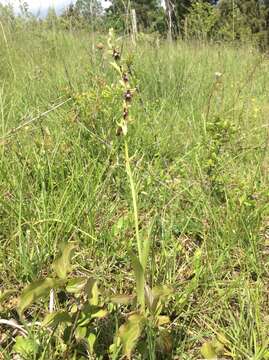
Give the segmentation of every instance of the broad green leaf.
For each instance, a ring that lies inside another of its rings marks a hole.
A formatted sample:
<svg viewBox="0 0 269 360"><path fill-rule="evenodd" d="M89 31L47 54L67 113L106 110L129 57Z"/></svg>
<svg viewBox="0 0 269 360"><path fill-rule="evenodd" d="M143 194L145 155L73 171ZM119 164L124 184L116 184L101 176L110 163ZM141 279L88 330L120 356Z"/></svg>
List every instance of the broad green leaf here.
<svg viewBox="0 0 269 360"><path fill-rule="evenodd" d="M88 303L86 303L83 307L81 312L80 317L78 321L79 326L87 326L92 320L96 318L100 319L106 317L108 313L108 311L107 310L100 307L99 306L91 305Z"/></svg>
<svg viewBox="0 0 269 360"><path fill-rule="evenodd" d="M51 289L55 289L60 287L63 285L63 281L62 281L58 279L47 278L43 280L38 280L33 282L26 287L22 292L18 300L18 312L20 317L26 309L27 308L35 301L40 298L48 295Z"/></svg>
<svg viewBox="0 0 269 360"><path fill-rule="evenodd" d="M130 316L126 323L121 326L118 333L123 348L123 352L125 356L129 359L131 359L131 355L135 347L144 327L144 319L142 315L138 314L133 314L135 315Z"/></svg>
<svg viewBox="0 0 269 360"><path fill-rule="evenodd" d="M91 332L87 338L88 348L88 349L91 355L92 354L94 353L94 347L96 340L96 335L92 333Z"/></svg>
<svg viewBox="0 0 269 360"><path fill-rule="evenodd" d="M128 295L121 294L117 295L110 297L110 301L115 304L122 305L127 305L131 303L134 299L134 296L132 295Z"/></svg>
<svg viewBox="0 0 269 360"><path fill-rule="evenodd" d="M87 327L81 326L77 326L75 332L75 337L77 340L81 340L86 338L87 334Z"/></svg>
<svg viewBox="0 0 269 360"><path fill-rule="evenodd" d="M225 348L224 344L216 339L212 341L212 345L214 348L218 356L219 355L223 353Z"/></svg>
<svg viewBox="0 0 269 360"><path fill-rule="evenodd" d="M97 311L92 313L91 317L92 319L96 318L100 319L106 317L108 313L108 311L104 309L101 309Z"/></svg>
<svg viewBox="0 0 269 360"><path fill-rule="evenodd" d="M138 258L132 253L130 253L131 260L135 275L136 283L137 297L139 305L141 305L142 309L144 309L145 305L144 290L145 282L144 275L144 271L142 266Z"/></svg>
<svg viewBox="0 0 269 360"><path fill-rule="evenodd" d="M17 335L15 344L13 347L13 351L22 356L23 358L27 359L34 358L34 355L37 354L39 347L39 346L36 341L35 341L32 339L26 338L22 336L18 336Z"/></svg>
<svg viewBox="0 0 269 360"><path fill-rule="evenodd" d="M72 318L68 313L68 312L61 311L58 312L54 312L47 315L46 316L42 322L43 327L44 326L55 327L62 323L66 323L71 324L72 322Z"/></svg>
<svg viewBox="0 0 269 360"><path fill-rule="evenodd" d="M71 256L73 251L76 247L75 243L69 242L70 243L66 243L61 246L61 253L57 256L52 265L52 267L55 272L60 279L65 279L67 275L71 270Z"/></svg>
<svg viewBox="0 0 269 360"><path fill-rule="evenodd" d="M67 292L77 294L82 292L85 287L87 283L88 279L84 277L78 277L80 278L75 278L68 281L66 286L66 290Z"/></svg>
<svg viewBox="0 0 269 360"><path fill-rule="evenodd" d="M207 342L203 344L201 348L201 353L204 358L208 360L216 360L217 358L217 354L215 349L211 342Z"/></svg>
<svg viewBox="0 0 269 360"><path fill-rule="evenodd" d="M100 293L99 289L98 288L98 284L96 280L92 278L89 278L87 282L85 287L85 291L88 297L89 301L90 304L96 306L98 305L98 300Z"/></svg>
<svg viewBox="0 0 269 360"><path fill-rule="evenodd" d="M170 320L169 316L165 316L161 315L157 317L157 325L160 326L167 324L171 323L170 322Z"/></svg>

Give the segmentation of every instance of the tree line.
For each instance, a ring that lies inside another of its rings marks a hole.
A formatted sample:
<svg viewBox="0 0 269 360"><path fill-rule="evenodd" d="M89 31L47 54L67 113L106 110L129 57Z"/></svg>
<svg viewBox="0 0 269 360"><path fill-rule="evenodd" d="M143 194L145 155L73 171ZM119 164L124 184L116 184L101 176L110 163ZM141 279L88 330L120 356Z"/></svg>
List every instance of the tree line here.
<svg viewBox="0 0 269 360"><path fill-rule="evenodd" d="M131 31L131 9L135 9L138 31L146 33L158 33L160 36L174 38L193 39L217 41L253 41L262 47L267 47L269 43L269 0L164 0L164 4L159 0L111 0L105 10L100 0L77 0L75 4L70 4L62 14L57 17L54 9L50 9L46 19L40 20L49 24L55 24L56 20L64 26L72 29L89 27L94 31L107 31L108 28L112 27L119 32L126 32ZM17 21L11 5L0 5L0 19L7 19L11 22ZM27 2L21 2L20 18L32 19Z"/></svg>

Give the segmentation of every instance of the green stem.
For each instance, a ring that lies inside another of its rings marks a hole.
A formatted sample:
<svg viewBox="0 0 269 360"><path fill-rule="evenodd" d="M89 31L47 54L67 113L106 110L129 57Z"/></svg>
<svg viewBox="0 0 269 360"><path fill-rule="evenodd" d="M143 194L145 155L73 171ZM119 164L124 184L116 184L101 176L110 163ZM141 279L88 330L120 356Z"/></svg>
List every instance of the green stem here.
<svg viewBox="0 0 269 360"><path fill-rule="evenodd" d="M137 203L137 199L134 181L131 169L127 142L125 139L125 148L126 168L127 174L129 179L132 196L133 206L133 211L135 226L136 237L139 260L142 265L143 260L142 253L142 243L140 237L139 231L138 210Z"/></svg>

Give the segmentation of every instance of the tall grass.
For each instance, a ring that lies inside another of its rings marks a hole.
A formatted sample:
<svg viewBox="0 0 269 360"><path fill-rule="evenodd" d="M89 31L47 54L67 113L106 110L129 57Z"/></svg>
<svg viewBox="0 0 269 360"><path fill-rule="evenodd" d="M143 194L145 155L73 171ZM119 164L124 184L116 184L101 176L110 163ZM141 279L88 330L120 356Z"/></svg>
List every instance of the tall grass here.
<svg viewBox="0 0 269 360"><path fill-rule="evenodd" d="M139 232L147 234L153 215L156 219L152 228L153 246L150 261L150 281L169 283L176 288L175 298L170 307L171 326L174 336L174 355L186 360L200 358L199 350L202 343L217 334L225 334L231 358L263 360L269 356L268 343L268 242L264 233L268 224L268 104L269 66L267 57L251 48L178 42L173 44L160 43L160 47L142 43L132 50L126 43L123 56L132 56L135 76L139 81L139 95L132 108L135 121L129 130L129 148L133 179L139 199ZM55 253L58 242L75 238L80 245L80 252L76 260L76 272L92 272L105 283L121 292L133 287L125 243L136 237L131 215L132 201L126 176L123 146L115 134L115 126L120 116L118 104L122 102L121 95L106 88L118 80L109 65L110 54L93 50L88 35L83 33L53 33L36 30L14 33L5 29L6 41L1 35L0 83L0 154L1 160L0 183L0 270L1 288L18 288L41 275ZM7 137L10 130L75 94L82 114L77 114L77 103L72 100L54 111ZM216 87L215 72L223 73ZM214 164L214 180L212 173L212 160ZM214 153L217 140L218 152Z"/></svg>

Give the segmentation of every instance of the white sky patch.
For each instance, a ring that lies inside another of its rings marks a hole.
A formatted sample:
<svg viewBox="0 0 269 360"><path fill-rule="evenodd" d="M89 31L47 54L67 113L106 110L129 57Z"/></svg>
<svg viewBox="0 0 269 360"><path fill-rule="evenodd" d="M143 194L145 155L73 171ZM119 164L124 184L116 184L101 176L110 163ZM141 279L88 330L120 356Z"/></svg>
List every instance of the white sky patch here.
<svg viewBox="0 0 269 360"><path fill-rule="evenodd" d="M41 12L41 13L46 12L49 7L53 7L56 9L61 9L67 6L71 3L75 3L75 0L25 0L29 6L30 11L34 13ZM17 12L19 8L19 0L0 0L0 3L5 4L11 4ZM105 7L109 6L109 1L106 1L102 0L102 5Z"/></svg>

